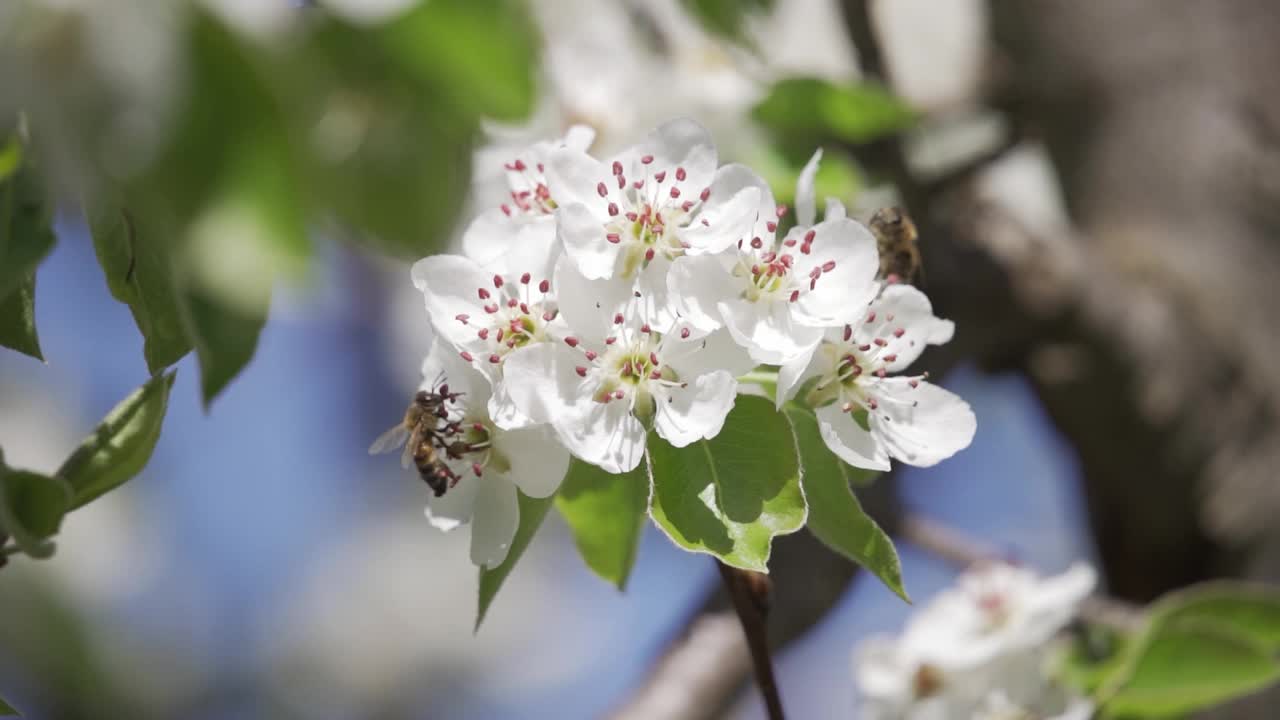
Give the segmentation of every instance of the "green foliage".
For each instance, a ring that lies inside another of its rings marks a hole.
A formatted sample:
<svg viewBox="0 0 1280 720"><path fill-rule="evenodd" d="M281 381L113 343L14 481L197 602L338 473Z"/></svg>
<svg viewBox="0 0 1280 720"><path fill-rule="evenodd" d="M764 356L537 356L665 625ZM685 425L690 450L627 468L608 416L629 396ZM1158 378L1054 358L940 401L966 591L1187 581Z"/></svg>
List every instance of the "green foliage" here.
<svg viewBox="0 0 1280 720"><path fill-rule="evenodd" d="M788 138L803 138L809 147L827 140L855 143L865 143L908 128L915 120L914 112L886 90L874 84L838 85L815 78L789 78L775 84L767 97L752 110L753 117L785 143Z"/></svg>
<svg viewBox="0 0 1280 720"><path fill-rule="evenodd" d="M0 536L10 536L21 551L34 558L47 558L53 554L55 546L50 540L57 532L72 500L72 490L65 480L28 471L9 469L0 457Z"/></svg>
<svg viewBox="0 0 1280 720"><path fill-rule="evenodd" d="M153 378L117 405L59 468L57 475L66 480L74 491L74 500L69 509L76 509L119 486L137 474L149 460L160 433L175 372Z"/></svg>
<svg viewBox="0 0 1280 720"><path fill-rule="evenodd" d="M20 717L20 713L2 698L0 698L0 716L11 717Z"/></svg>
<svg viewBox="0 0 1280 720"><path fill-rule="evenodd" d="M1280 593L1272 589L1236 583L1221 582L1202 585L1168 595L1150 607L1147 623L1138 635L1123 642L1123 651L1094 665L1082 684L1080 672L1068 659L1068 679L1076 678L1077 684L1092 685L1106 717L1155 718L1179 716L1205 709L1256 691L1280 680Z"/></svg>
<svg viewBox="0 0 1280 720"><path fill-rule="evenodd" d="M34 315L35 277L34 273L6 297L0 300L0 345L7 347L40 360L44 360L39 344Z"/></svg>
<svg viewBox="0 0 1280 720"><path fill-rule="evenodd" d="M651 434L647 452L653 485L649 514L676 544L690 551L710 553L726 564L765 573L773 537L798 530L805 523L806 507L800 484L800 471L787 422L768 399L754 396L739 396L721 431L714 439L698 441L678 449Z"/></svg>
<svg viewBox="0 0 1280 720"><path fill-rule="evenodd" d="M489 569L481 568L479 575L479 587L478 608L475 629L478 631L496 595L507 578L524 553L554 503L554 497L542 498L532 498L518 492L519 524L506 558L497 568Z"/></svg>
<svg viewBox="0 0 1280 720"><path fill-rule="evenodd" d="M681 0L685 8L710 33L736 43L750 45L751 41L746 32L749 14L771 11L775 4L775 0Z"/></svg>
<svg viewBox="0 0 1280 720"><path fill-rule="evenodd" d="M1114 629L1096 626L1087 626L1073 640L1059 661L1058 671L1066 684L1088 694L1092 694L1100 689L1112 674L1122 669L1127 659L1126 650L1131 639Z"/></svg>
<svg viewBox="0 0 1280 720"><path fill-rule="evenodd" d="M43 195L43 190L31 169L25 165L12 172L0 185L0 301L8 300L10 295L29 282L37 266L53 247L55 240L50 224L50 209Z"/></svg>
<svg viewBox="0 0 1280 720"><path fill-rule="evenodd" d="M626 474L610 474L593 465L574 459L556 498L556 506L573 532L575 542L587 566L604 579L623 589L634 563L649 500L650 488L649 477L642 466Z"/></svg>
<svg viewBox="0 0 1280 720"><path fill-rule="evenodd" d="M911 602L903 586L901 565L896 551L889 537L864 511L849 486L856 476L867 476L875 473L852 468L830 452L821 438L816 417L811 410L790 402L784 409L791 425L802 468L801 481L809 509L808 528L823 543L874 573L887 587L904 600Z"/></svg>

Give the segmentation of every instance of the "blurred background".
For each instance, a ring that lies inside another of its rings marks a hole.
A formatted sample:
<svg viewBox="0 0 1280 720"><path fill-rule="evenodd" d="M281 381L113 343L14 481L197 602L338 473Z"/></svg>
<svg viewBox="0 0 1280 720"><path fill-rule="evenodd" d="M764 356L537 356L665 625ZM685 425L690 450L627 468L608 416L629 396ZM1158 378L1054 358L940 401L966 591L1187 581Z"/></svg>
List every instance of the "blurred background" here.
<svg viewBox="0 0 1280 720"><path fill-rule="evenodd" d="M1261 0L1074 3L1067 0L750 0L553 0L521 2L211 0L195 5L129 0L12 0L0 8L0 112L25 111L48 182L58 191L57 246L39 270L35 310L45 362L0 352L0 441L8 464L49 473L108 410L149 376L129 309L110 298L79 201L118 181L173 202L242 148L304 145L307 203L334 211L307 224L304 270L273 250L275 295L251 361L205 412L195 357L181 359L160 443L142 476L66 519L52 561L17 558L0 572L0 689L31 718L607 718L643 690L651 669L703 610L720 604L712 560L682 552L649 527L625 594L589 574L554 512L475 635L476 570L467 559L465 530L441 536L421 516L427 489L393 460L366 456L368 443L400 417L431 335L405 260L451 246L459 219L502 198L501 163L527 144L583 122L597 129L596 153L625 148L662 120L689 115L711 128L724 157L757 166L784 198L814 147L826 149L818 194L839 197L864 216L881 205L904 204L920 224L924 290L958 327L956 341L923 358L937 378L972 403L980 424L972 447L935 469L894 472L859 494L899 539L907 590L918 603L953 580L959 568L913 544L910 518L930 518L1046 574L1082 558L1099 565L1111 594L1136 603L1199 579L1227 575L1273 580L1280 569L1280 487L1272 480L1280 447L1280 329L1273 317L1280 277L1280 85L1280 6ZM783 696L794 718L856 718L849 656L860 637L898 629L910 610L887 590L803 534L779 540L772 565L779 588L774 610ZM695 717L764 717L745 675Z"/></svg>

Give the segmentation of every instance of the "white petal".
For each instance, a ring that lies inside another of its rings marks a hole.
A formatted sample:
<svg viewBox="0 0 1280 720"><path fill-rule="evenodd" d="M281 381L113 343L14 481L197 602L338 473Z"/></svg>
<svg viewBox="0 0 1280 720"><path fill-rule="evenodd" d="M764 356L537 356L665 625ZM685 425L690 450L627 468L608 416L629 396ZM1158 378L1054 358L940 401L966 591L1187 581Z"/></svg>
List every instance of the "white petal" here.
<svg viewBox="0 0 1280 720"><path fill-rule="evenodd" d="M435 390L437 383L444 383L449 385L450 392L460 394L459 402L464 407L469 408L473 407L482 408L489 402L491 393L490 384L486 377L465 361L459 355L451 346L437 338L433 343L422 365L422 379L420 390Z"/></svg>
<svg viewBox="0 0 1280 720"><path fill-rule="evenodd" d="M421 259L412 266L411 275L415 286L423 293L427 311L433 325L441 335L455 344L462 346L475 340L475 331L458 319L461 314L470 317L483 317L483 302L478 296L478 289L482 287L488 289L492 280L492 274L485 271L469 258L453 255L437 255Z"/></svg>
<svg viewBox="0 0 1280 720"><path fill-rule="evenodd" d="M683 256L674 261L668 276L669 291L679 314L697 328L706 331L718 328L722 324L717 303L735 298L741 293L741 281L733 277L720 256Z"/></svg>
<svg viewBox="0 0 1280 720"><path fill-rule="evenodd" d="M819 375L821 371L820 363L815 361L814 354L819 346L815 347L785 363L779 368L776 392L776 404L779 408L790 399L793 393L810 378Z"/></svg>
<svg viewBox="0 0 1280 720"><path fill-rule="evenodd" d="M501 455L510 468L505 474L527 495L534 498L547 498L557 490L568 469L570 458L568 451L560 445L551 429L545 426L539 426L496 433L493 439L494 450Z"/></svg>
<svg viewBox="0 0 1280 720"><path fill-rule="evenodd" d="M559 207L574 204L585 205L595 216L603 218L606 213L608 200L601 197L598 191L599 183L604 182L611 192L616 191L609 183L612 179L610 171L601 163L583 151L561 146L550 153L545 164L545 174L550 194Z"/></svg>
<svg viewBox="0 0 1280 720"><path fill-rule="evenodd" d="M448 532L472 520L477 491L477 484L474 477L463 477L455 487L448 489L444 495L439 497L432 496L428 498L425 515L432 526L442 531Z"/></svg>
<svg viewBox="0 0 1280 720"><path fill-rule="evenodd" d="M699 439L710 439L720 433L727 415L733 407L736 395L737 383L732 374L723 370L700 375L684 388L671 388L664 394L655 394L656 408L655 427L659 435L676 447L683 447Z"/></svg>
<svg viewBox="0 0 1280 720"><path fill-rule="evenodd" d="M459 484L470 483L479 486L476 494L472 524L471 557L473 564L491 569L501 564L505 559L519 524L519 510L516 489L513 484L500 477L472 477L464 477Z"/></svg>
<svg viewBox="0 0 1280 720"><path fill-rule="evenodd" d="M606 238L607 234L601 219L585 205L575 203L561 206L557 211L558 235L563 244L565 253L572 259L581 273L589 279L601 279L613 277L622 243L611 243Z"/></svg>
<svg viewBox="0 0 1280 720"><path fill-rule="evenodd" d="M720 252L735 245L739 240L757 235L764 237L769 235L764 223L774 219L773 199L765 181L747 167L735 163L719 169L710 187L711 193L706 203L689 226L680 230L680 239L688 244L690 253L695 254Z"/></svg>
<svg viewBox="0 0 1280 720"><path fill-rule="evenodd" d="M557 265L554 283L560 316L571 333L590 345L600 345L613 331L613 319L617 313L622 312L633 297L632 283L620 277L605 279L590 279L583 275L576 264L566 258Z"/></svg>
<svg viewBox="0 0 1280 720"><path fill-rule="evenodd" d="M1035 585L1031 596L1027 601L1029 610L1038 613L1046 611L1065 611L1068 617L1073 614L1077 605L1095 589L1097 582L1097 573L1090 565L1083 563L1075 563L1065 572L1059 575L1046 578ZM1061 628L1054 627L1052 633Z"/></svg>
<svg viewBox="0 0 1280 720"><path fill-rule="evenodd" d="M611 473L622 473L630 471L637 467L643 456L646 437L644 426L631 414L627 401L614 401L606 403L591 402L591 406L585 414L561 416L555 423L557 434L574 455Z"/></svg>
<svg viewBox="0 0 1280 720"><path fill-rule="evenodd" d="M695 121L685 118L668 121L657 128L641 145L642 153L652 155L654 159L655 172L670 167L666 185L675 182L674 177L670 176L678 166L686 171L686 180L681 184L696 194L711 184L718 162L717 152L709 132Z"/></svg>
<svg viewBox="0 0 1280 720"><path fill-rule="evenodd" d="M527 271L531 275L531 288L535 288L542 279L551 279L556 262L560 254L561 245L557 241L557 224L554 216L541 216L522 221L513 241L501 257L490 261L486 268L502 274L511 282L517 282L520 276Z"/></svg>
<svg viewBox="0 0 1280 720"><path fill-rule="evenodd" d="M573 150L581 151L585 153L594 141L596 133L592 127L581 124L574 124L567 131L564 138L564 146Z"/></svg>
<svg viewBox="0 0 1280 720"><path fill-rule="evenodd" d="M880 407L869 415L869 423L872 431L885 445L890 455L903 462L922 467L934 465L968 446L976 430L976 419L968 404L953 393L930 383L897 376L867 384ZM917 382L916 387L912 388L910 382Z"/></svg>
<svg viewBox="0 0 1280 720"><path fill-rule="evenodd" d="M462 247L466 256L483 265L498 259L508 252L516 238L520 226L499 208L493 208L477 216L465 230L462 237Z"/></svg>
<svg viewBox="0 0 1280 720"><path fill-rule="evenodd" d="M505 379L495 384L493 392L487 403L487 415L497 427L507 430L526 427L534 424L534 420L522 412L516 405L507 390L507 383Z"/></svg>
<svg viewBox="0 0 1280 720"><path fill-rule="evenodd" d="M954 323L934 317L928 297L912 286L898 284L886 286L869 308L875 313L874 321L857 324L855 334L859 343L870 343L876 338L882 338L887 344L879 354L881 358L891 355L896 356L895 361L883 363L887 372L896 372L906 368L915 361L927 346L941 344L949 341L954 333Z"/></svg>
<svg viewBox="0 0 1280 720"><path fill-rule="evenodd" d="M684 381L722 369L735 378L753 369L758 363L733 338L727 330L721 329L709 333L691 332L689 338L680 338L680 325L664 337L660 360L676 371L680 378Z"/></svg>
<svg viewBox="0 0 1280 720"><path fill-rule="evenodd" d="M859 425L851 414L843 412L838 403L819 408L815 411L819 424L820 433L828 448L846 462L853 466L866 469L886 471L890 469L889 457L884 447L874 436Z"/></svg>
<svg viewBox="0 0 1280 720"><path fill-rule="evenodd" d="M504 369L506 392L518 410L538 423L545 423L570 414L583 414L591 401L586 379L578 376L575 370L575 362L580 362L580 357L567 347L545 343L517 349L505 358Z"/></svg>
<svg viewBox="0 0 1280 720"><path fill-rule="evenodd" d="M826 201L826 207L824 213L824 220L835 220L847 218L847 211L843 203L839 200L829 196Z"/></svg>
<svg viewBox="0 0 1280 720"><path fill-rule="evenodd" d="M810 226L815 223L816 215L815 178L822 155L822 149L818 148L798 176L795 195L797 226Z"/></svg>
<svg viewBox="0 0 1280 720"><path fill-rule="evenodd" d="M668 279L672 261L664 255L658 255L641 270L635 282L635 291L641 295L637 299L638 309L642 323L648 323L654 331L665 332L676 321L677 309L674 298L670 292Z"/></svg>
<svg viewBox="0 0 1280 720"><path fill-rule="evenodd" d="M821 223L813 228L815 235L810 254L798 254L796 270L799 277L805 277L813 268L820 268L827 262L834 263L834 267L823 272L809 292L802 293L792 310L797 322L808 325L824 327L847 322L862 316L867 304L873 299L878 288L875 279L879 266L878 252L874 236L863 225L846 218Z"/></svg>
<svg viewBox="0 0 1280 720"><path fill-rule="evenodd" d="M809 350L821 340L823 333L821 328L793 324L788 300L762 300L754 303L740 298L719 303L718 308L726 326L735 340L746 348L757 362L771 364L783 364Z"/></svg>

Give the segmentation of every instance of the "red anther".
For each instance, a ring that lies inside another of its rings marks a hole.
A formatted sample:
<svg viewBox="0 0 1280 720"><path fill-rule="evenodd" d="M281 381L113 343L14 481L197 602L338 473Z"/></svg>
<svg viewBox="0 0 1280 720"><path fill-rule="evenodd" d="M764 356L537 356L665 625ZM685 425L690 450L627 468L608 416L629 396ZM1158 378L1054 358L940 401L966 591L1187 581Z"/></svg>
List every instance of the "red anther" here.
<svg viewBox="0 0 1280 720"><path fill-rule="evenodd" d="M883 368L876 370L874 374L878 377L882 378L886 377L886 370Z"/></svg>
<svg viewBox="0 0 1280 720"><path fill-rule="evenodd" d="M486 304L484 307L485 312L489 314L497 313L499 309L499 306L496 302L491 304Z"/></svg>
<svg viewBox="0 0 1280 720"><path fill-rule="evenodd" d="M680 191L678 187L672 186L669 192L671 198L675 199L680 197Z"/></svg>
<svg viewBox="0 0 1280 720"><path fill-rule="evenodd" d="M590 350L586 350L584 354L588 361L593 361L597 358L597 353Z"/></svg>
<svg viewBox="0 0 1280 720"><path fill-rule="evenodd" d="M477 334L480 339L484 340L488 338L490 332L488 328L482 328L478 330Z"/></svg>
<svg viewBox="0 0 1280 720"><path fill-rule="evenodd" d="M646 261L650 261L654 259L655 255L655 250L651 247L647 248L644 256Z"/></svg>
<svg viewBox="0 0 1280 720"><path fill-rule="evenodd" d="M598 194L602 197L606 197L608 193L608 190L604 182L599 182L597 186L597 190Z"/></svg>
<svg viewBox="0 0 1280 720"><path fill-rule="evenodd" d="M676 172L676 181L684 181L687 176L685 169L682 167L677 167Z"/></svg>
<svg viewBox="0 0 1280 720"><path fill-rule="evenodd" d="M788 209L785 204L778 204L775 210L776 217L780 219L786 214Z"/></svg>
<svg viewBox="0 0 1280 720"><path fill-rule="evenodd" d="M760 269L759 265L753 264L751 270L752 275L757 276L760 274Z"/></svg>
<svg viewBox="0 0 1280 720"><path fill-rule="evenodd" d="M708 227L710 226L709 220L705 218L701 218L701 224Z"/></svg>
<svg viewBox="0 0 1280 720"><path fill-rule="evenodd" d="M877 315L875 311L870 311L866 318L865 322L869 324L875 322Z"/></svg>
<svg viewBox="0 0 1280 720"><path fill-rule="evenodd" d="M789 302L797 302L800 296L800 290L793 290L789 298Z"/></svg>
<svg viewBox="0 0 1280 720"><path fill-rule="evenodd" d="M664 182L666 175L666 171L660 171L662 172L655 173L654 177L656 182L660 183Z"/></svg>
<svg viewBox="0 0 1280 720"><path fill-rule="evenodd" d="M605 339L605 344L607 345L611 345L615 343L617 339L615 336L610 336Z"/></svg>
<svg viewBox="0 0 1280 720"><path fill-rule="evenodd" d="M639 216L633 211L625 214L625 217L631 222L636 222Z"/></svg>
<svg viewBox="0 0 1280 720"><path fill-rule="evenodd" d="M613 320L614 324L622 324L624 321L624 316L620 313L616 313Z"/></svg>
<svg viewBox="0 0 1280 720"><path fill-rule="evenodd" d="M588 368L584 366L578 366L574 369L580 377L585 377L587 373Z"/></svg>
<svg viewBox="0 0 1280 720"><path fill-rule="evenodd" d="M568 346L572 348L576 348L579 344L579 339L575 337L569 336L564 339L564 341Z"/></svg>
<svg viewBox="0 0 1280 720"><path fill-rule="evenodd" d="M905 333L905 328L897 328L892 333L895 338L901 338Z"/></svg>
<svg viewBox="0 0 1280 720"><path fill-rule="evenodd" d="M626 185L626 178L622 175L617 175L617 181L618 189L621 190L625 189Z"/></svg>
<svg viewBox="0 0 1280 720"><path fill-rule="evenodd" d="M606 236L607 241L613 244L618 244L621 240L619 233L607 233Z"/></svg>
<svg viewBox="0 0 1280 720"><path fill-rule="evenodd" d="M777 258L777 254L772 251L764 253L761 257L761 261L767 263L771 263Z"/></svg>
<svg viewBox="0 0 1280 720"><path fill-rule="evenodd" d="M615 160L612 164L612 171L615 176L622 175L623 173L623 167L620 162Z"/></svg>
<svg viewBox="0 0 1280 720"><path fill-rule="evenodd" d="M853 369L853 376L857 377L861 375L864 369L859 365L854 364Z"/></svg>
<svg viewBox="0 0 1280 720"><path fill-rule="evenodd" d="M619 209L616 203L610 202L607 209L609 216L617 216L619 213Z"/></svg>
<svg viewBox="0 0 1280 720"><path fill-rule="evenodd" d="M777 228L777 223L773 221L767 221L766 224L766 228L768 232L776 232Z"/></svg>
<svg viewBox="0 0 1280 720"><path fill-rule="evenodd" d="M811 279L816 280L821 276L822 272L821 268L815 267L810 271L809 276Z"/></svg>
<svg viewBox="0 0 1280 720"><path fill-rule="evenodd" d="M522 301L519 305L520 311L527 316L530 312L529 308L527 304Z"/></svg>
<svg viewBox="0 0 1280 720"><path fill-rule="evenodd" d="M545 293L549 292L550 287L550 283L546 278L540 281L538 288L540 292L545 294Z"/></svg>
<svg viewBox="0 0 1280 720"><path fill-rule="evenodd" d="M460 355L464 361L471 362L474 360L473 355L467 351L461 351Z"/></svg>
<svg viewBox="0 0 1280 720"><path fill-rule="evenodd" d="M694 202L692 201L685 201L681 206L681 210L687 213L693 208Z"/></svg>
<svg viewBox="0 0 1280 720"><path fill-rule="evenodd" d="M793 247L798 243L794 238L790 238L783 241L783 245L787 247Z"/></svg>
<svg viewBox="0 0 1280 720"><path fill-rule="evenodd" d="M525 271L520 278L520 283L528 285L531 281L531 274Z"/></svg>
<svg viewBox="0 0 1280 720"><path fill-rule="evenodd" d="M878 402L873 398L869 398L867 402L869 409L874 410L878 409Z"/></svg>
<svg viewBox="0 0 1280 720"><path fill-rule="evenodd" d="M486 429L483 423L475 422L472 426L475 431L480 432L484 432Z"/></svg>
<svg viewBox="0 0 1280 720"><path fill-rule="evenodd" d="M521 159L518 158L514 161L513 166L516 171L523 172L527 167Z"/></svg>
<svg viewBox="0 0 1280 720"><path fill-rule="evenodd" d="M831 260L826 262L821 266L822 272L831 272L835 269L836 265L835 261Z"/></svg>
<svg viewBox="0 0 1280 720"><path fill-rule="evenodd" d="M642 189L644 182L643 178L638 180L634 181L632 185L634 189Z"/></svg>
<svg viewBox="0 0 1280 720"><path fill-rule="evenodd" d="M490 294L488 290L484 288L478 288L478 294L479 298L483 300L490 298Z"/></svg>
<svg viewBox="0 0 1280 720"><path fill-rule="evenodd" d="M509 206L505 204L500 204L500 208L507 217L511 216L511 210Z"/></svg>
<svg viewBox="0 0 1280 720"><path fill-rule="evenodd" d="M646 323L641 326L641 332L646 334L651 333L651 328L649 324Z"/></svg>
<svg viewBox="0 0 1280 720"><path fill-rule="evenodd" d="M867 352L871 349L871 345L869 344L863 344L858 347L859 351L863 352Z"/></svg>
<svg viewBox="0 0 1280 720"><path fill-rule="evenodd" d="M541 173L546 171L545 170L543 163L540 162L536 164L537 171Z"/></svg>
<svg viewBox="0 0 1280 720"><path fill-rule="evenodd" d="M649 378L653 380L657 380L661 379L662 374L660 370L654 370L650 372Z"/></svg>
<svg viewBox="0 0 1280 720"><path fill-rule="evenodd" d="M811 245L804 243L806 244L801 244L800 248L800 252L807 255L811 253Z"/></svg>
<svg viewBox="0 0 1280 720"><path fill-rule="evenodd" d="M809 288L812 292L816 287L816 279L811 279L809 284Z"/></svg>
<svg viewBox="0 0 1280 720"><path fill-rule="evenodd" d="M644 164L649 164L653 162L654 158L652 155L646 155L641 158L641 162Z"/></svg>
<svg viewBox="0 0 1280 720"><path fill-rule="evenodd" d="M897 354L888 354L883 357L883 361L891 363L897 360Z"/></svg>
<svg viewBox="0 0 1280 720"><path fill-rule="evenodd" d="M917 380L911 379L913 380L909 380L909 386L914 389L918 387L919 383Z"/></svg>
<svg viewBox="0 0 1280 720"><path fill-rule="evenodd" d="M753 237L750 243L751 247L755 249L759 249L763 247L763 240L759 237Z"/></svg>
<svg viewBox="0 0 1280 720"><path fill-rule="evenodd" d="M876 337L872 342L878 347L884 347L888 344L885 339Z"/></svg>
<svg viewBox="0 0 1280 720"><path fill-rule="evenodd" d="M701 191L700 196L701 201L706 202L709 198L711 194L711 190L709 186Z"/></svg>
<svg viewBox="0 0 1280 720"><path fill-rule="evenodd" d="M621 374L625 376L633 374L634 367L631 360L626 360L620 369Z"/></svg>
<svg viewBox="0 0 1280 720"><path fill-rule="evenodd" d="M543 313L542 318L545 321L549 322L553 320L555 316L555 313L551 311L547 311Z"/></svg>
<svg viewBox="0 0 1280 720"><path fill-rule="evenodd" d="M516 308L519 303L518 299L514 298L509 298L506 305L510 308Z"/></svg>
<svg viewBox="0 0 1280 720"><path fill-rule="evenodd" d="M495 288L500 288L503 286L504 282L503 278L499 275L495 274L493 278L493 284Z"/></svg>
<svg viewBox="0 0 1280 720"><path fill-rule="evenodd" d="M805 234L803 238L803 242L807 245L812 243L816 236L816 231L810 228Z"/></svg>
<svg viewBox="0 0 1280 720"><path fill-rule="evenodd" d="M500 343L503 339L504 335L504 331L502 328L498 328L498 331L496 337L496 341Z"/></svg>
<svg viewBox="0 0 1280 720"><path fill-rule="evenodd" d="M737 242L737 246L740 250L741 249L743 244L743 240L741 239L740 238Z"/></svg>
<svg viewBox="0 0 1280 720"><path fill-rule="evenodd" d="M656 366L660 364L659 359L655 352L651 352L649 357L651 364Z"/></svg>
<svg viewBox="0 0 1280 720"><path fill-rule="evenodd" d="M476 477L481 477L483 473L483 466L479 463L472 463L472 471Z"/></svg>
<svg viewBox="0 0 1280 720"><path fill-rule="evenodd" d="M613 394L614 399L621 400L624 398L624 391L621 389L616 389Z"/></svg>
<svg viewBox="0 0 1280 720"><path fill-rule="evenodd" d="M853 331L851 325L845 325L843 335L843 339L846 343L851 339Z"/></svg>
<svg viewBox="0 0 1280 720"><path fill-rule="evenodd" d="M501 357L496 354L491 354L487 360L492 364L497 364L501 362Z"/></svg>
<svg viewBox="0 0 1280 720"><path fill-rule="evenodd" d="M780 259L780 261L784 267L789 268L791 267L793 260L792 256L789 254L783 254Z"/></svg>
<svg viewBox="0 0 1280 720"><path fill-rule="evenodd" d="M456 320L463 324L467 324L469 319L469 315L464 313L463 314L459 314L455 316Z"/></svg>

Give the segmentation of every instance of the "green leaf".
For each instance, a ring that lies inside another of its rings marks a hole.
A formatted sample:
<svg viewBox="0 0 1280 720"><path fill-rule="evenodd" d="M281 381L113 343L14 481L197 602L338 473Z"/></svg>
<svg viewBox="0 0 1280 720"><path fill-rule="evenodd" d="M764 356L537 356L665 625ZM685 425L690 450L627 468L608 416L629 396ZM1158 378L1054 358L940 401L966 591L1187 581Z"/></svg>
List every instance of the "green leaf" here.
<svg viewBox="0 0 1280 720"><path fill-rule="evenodd" d="M0 716L11 717L20 717L20 713L10 705L2 698L0 698Z"/></svg>
<svg viewBox="0 0 1280 720"><path fill-rule="evenodd" d="M649 514L676 544L690 551L710 553L728 565L766 573L773 536L795 532L805 523L806 507L799 479L799 467L787 422L768 399L754 396L739 396L721 431L714 439L695 442L684 448L676 448L651 433L647 450L650 471L654 483Z"/></svg>
<svg viewBox="0 0 1280 720"><path fill-rule="evenodd" d="M0 183L5 182L21 166L23 155L23 143L17 132L10 132L8 138L0 148Z"/></svg>
<svg viewBox="0 0 1280 720"><path fill-rule="evenodd" d="M611 474L589 463L574 459L558 493L555 505L573 532L575 542L586 564L602 578L615 584L620 590L624 588L634 562L649 499L649 478L644 469L639 467L627 474Z"/></svg>
<svg viewBox="0 0 1280 720"><path fill-rule="evenodd" d="M481 568L479 578L478 609L475 630L478 631L493 601L504 582L522 556L553 505L554 496L546 498L532 498L518 492L519 524L506 558L498 567L491 569Z"/></svg>
<svg viewBox="0 0 1280 720"><path fill-rule="evenodd" d="M1107 715L1118 716L1163 717L1180 715L1207 708L1261 689L1280 679L1280 665L1266 644L1223 624L1200 618L1185 619L1159 623L1139 649L1123 687L1108 699L1104 707Z"/></svg>
<svg viewBox="0 0 1280 720"><path fill-rule="evenodd" d="M521 3L510 0L430 0L392 22L382 30L382 41L399 63L448 95L449 104L476 114L509 121L521 120L531 112L536 97L535 72L538 67L534 28Z"/></svg>
<svg viewBox="0 0 1280 720"><path fill-rule="evenodd" d="M179 305L185 330L193 340L200 367L203 404L207 410L214 399L249 362L255 353L259 335L268 317L265 309L259 313L226 306L207 293L192 291L180 296Z"/></svg>
<svg viewBox="0 0 1280 720"><path fill-rule="evenodd" d="M903 585L901 565L895 547L888 536L862 508L849 486L856 476L874 475L871 471L859 470L844 463L828 449L821 437L816 417L812 411L795 403L788 403L783 409L790 422L802 468L801 482L809 508L807 528L823 543L871 571L892 591L904 600L911 602Z"/></svg>
<svg viewBox="0 0 1280 720"><path fill-rule="evenodd" d="M43 194L43 189L31 171L23 167L0 185L0 300L6 299L30 278L39 263L53 247L55 239L51 226L50 211Z"/></svg>
<svg viewBox="0 0 1280 720"><path fill-rule="evenodd" d="M53 554L55 546L49 539L56 534L72 500L72 490L65 480L27 471L10 469L0 465L0 535L10 535L20 549L32 558L46 558Z"/></svg>
<svg viewBox="0 0 1280 720"><path fill-rule="evenodd" d="M6 298L0 300L0 344L39 360L43 360L35 324L34 311L35 275L33 274Z"/></svg>
<svg viewBox="0 0 1280 720"><path fill-rule="evenodd" d="M748 15L770 11L775 4L774 0L681 0L684 7L710 33L730 41L749 46L753 44L746 32Z"/></svg>
<svg viewBox="0 0 1280 720"><path fill-rule="evenodd" d="M1188 620L1204 620L1227 626L1267 647L1273 653L1280 652L1280 593L1274 588L1253 584L1223 581L1200 584L1165 596L1150 611L1159 622L1176 622Z"/></svg>
<svg viewBox="0 0 1280 720"><path fill-rule="evenodd" d="M143 230L140 221L128 211L111 205L92 212L89 221L97 256L112 296L129 306L135 322L144 339L144 355L149 371L154 374L175 363L192 348L183 326L178 309L176 278L171 252L172 243Z"/></svg>
<svg viewBox="0 0 1280 720"><path fill-rule="evenodd" d="M809 147L827 138L853 143L865 143L904 129L916 120L912 110L881 87L873 84L839 85L815 78L789 78L775 84L767 97L752 110L753 118L779 135L805 138Z"/></svg>
<svg viewBox="0 0 1280 720"><path fill-rule="evenodd" d="M1102 626L1086 625L1081 632L1076 634L1070 645L1059 659L1057 671L1066 684L1086 694L1092 694L1108 683L1116 673L1125 671L1127 656L1126 651L1132 641L1131 637Z"/></svg>
<svg viewBox="0 0 1280 720"><path fill-rule="evenodd" d="M69 509L78 508L122 484L140 472L149 460L160 433L175 372L153 378L112 409L91 435L87 437L58 470L57 475L66 480L74 491L74 499Z"/></svg>

